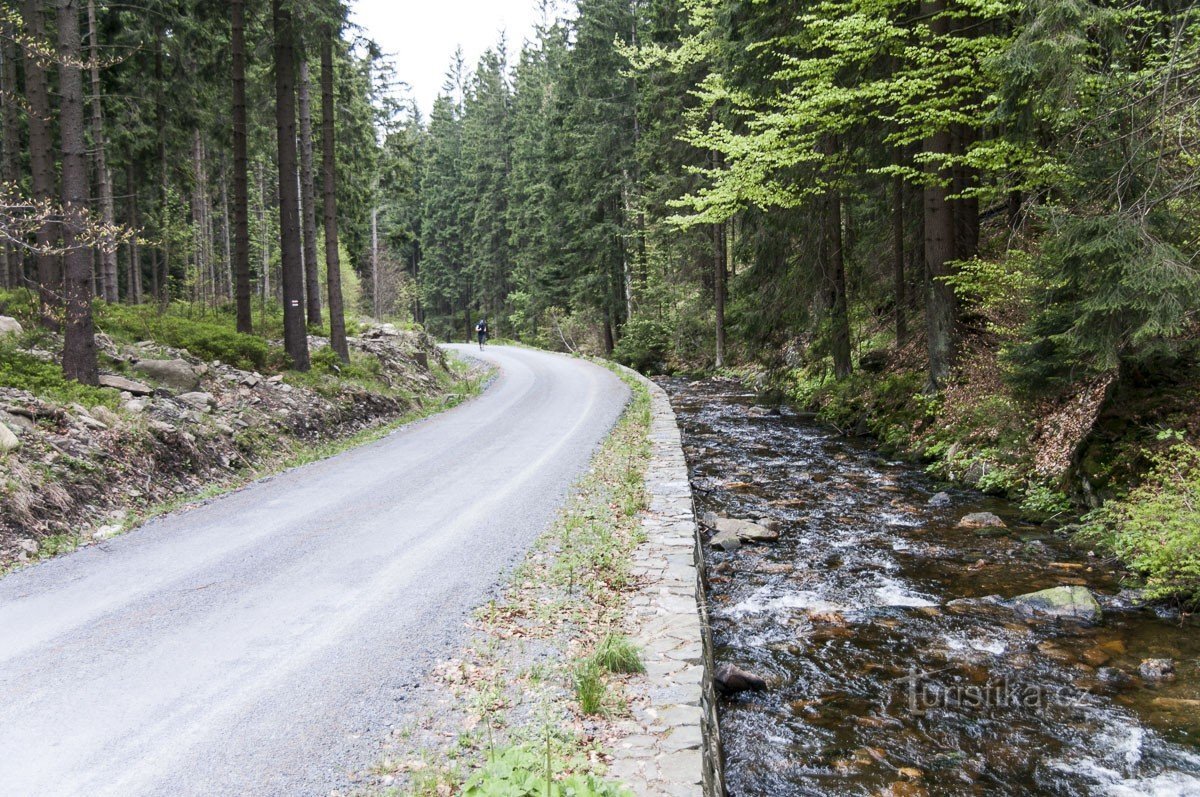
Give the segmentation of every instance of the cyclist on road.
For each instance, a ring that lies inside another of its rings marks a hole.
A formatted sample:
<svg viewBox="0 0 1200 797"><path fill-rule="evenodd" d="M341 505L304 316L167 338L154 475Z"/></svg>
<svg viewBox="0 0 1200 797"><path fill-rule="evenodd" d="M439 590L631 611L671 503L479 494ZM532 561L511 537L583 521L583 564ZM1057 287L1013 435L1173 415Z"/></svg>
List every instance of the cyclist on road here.
<svg viewBox="0 0 1200 797"><path fill-rule="evenodd" d="M488 337L488 326L486 320L482 319L475 325L475 330L477 334L480 349L482 350Z"/></svg>

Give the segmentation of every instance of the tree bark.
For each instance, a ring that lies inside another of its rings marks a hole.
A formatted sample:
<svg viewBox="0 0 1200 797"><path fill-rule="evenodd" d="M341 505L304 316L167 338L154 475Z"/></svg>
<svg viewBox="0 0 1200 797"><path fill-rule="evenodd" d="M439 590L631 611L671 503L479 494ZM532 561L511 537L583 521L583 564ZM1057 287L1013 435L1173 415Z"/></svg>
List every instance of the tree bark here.
<svg viewBox="0 0 1200 797"><path fill-rule="evenodd" d="M334 113L332 48L334 33L331 25L327 24L322 29L321 46L322 165L323 217L331 339L331 346L343 361L349 360L344 318L343 299L341 289L337 225L336 184L335 119Z"/></svg>
<svg viewBox="0 0 1200 797"><path fill-rule="evenodd" d="M382 312L382 304L380 292L379 256L378 239L378 207L373 207L371 213L371 265L372 287L372 299L373 315L377 320L381 320Z"/></svg>
<svg viewBox="0 0 1200 797"><path fill-rule="evenodd" d="M905 215L904 210L905 198L904 179L898 175L893 178L891 189L892 197L891 229L892 235L894 322L896 348L902 347L908 338L907 321L907 310L905 262ZM900 159L898 150L896 160Z"/></svg>
<svg viewBox="0 0 1200 797"><path fill-rule="evenodd" d="M726 223L713 224L712 230L714 243L713 251L714 267L713 273L714 281L715 339L715 367L722 368L725 364L726 335L725 324L725 310L727 287L727 250Z"/></svg>
<svg viewBox="0 0 1200 797"><path fill-rule="evenodd" d="M304 260L308 324L317 326L322 323L320 286L317 256L316 209L314 177L314 150L310 93L310 78L307 54L301 60L299 72L300 152L300 171Z"/></svg>
<svg viewBox="0 0 1200 797"><path fill-rule="evenodd" d="M247 116L245 92L245 67L244 0L230 0L231 30L233 182L234 203L233 260L237 332L248 334L252 333L252 325L249 238L248 194Z"/></svg>
<svg viewBox="0 0 1200 797"><path fill-rule="evenodd" d="M24 56L26 98L28 106L29 141L32 194L35 201L52 204L55 193L55 172L50 107L46 75L40 59L27 47ZM40 312L43 325L52 329L58 329L60 325L56 310L61 305L62 274L60 256L50 253L57 236L57 224L46 220L35 233L38 250L36 267L39 287ZM38 42L45 42L45 27L42 11L44 4L39 0L25 0L23 17L28 34Z"/></svg>
<svg viewBox="0 0 1200 797"><path fill-rule="evenodd" d="M94 0L88 0L87 9L89 40L90 62L93 150L94 166L100 202L101 220L110 229L115 226L115 212L112 183L106 160L106 143L101 95L98 37ZM98 276L101 295L107 302L118 302L117 245L106 237L99 249L100 266Z"/></svg>
<svg viewBox="0 0 1200 797"><path fill-rule="evenodd" d="M926 165L926 185L924 189L924 230L926 286L926 325L929 366L929 390L939 389L949 375L953 364L956 308L953 290L944 280L950 273L950 264L956 257L955 245L956 231L953 210L947 198L953 181L952 170L945 165L952 151L952 136L948 129L930 135L923 143L923 151L932 158ZM950 26L946 16L947 0L922 0L921 16L930 20L930 28L935 40L948 35Z"/></svg>
<svg viewBox="0 0 1200 797"><path fill-rule="evenodd" d="M303 272L299 223L299 200L297 180L296 111L294 28L292 13L284 0L272 0L272 18L275 37L275 74L281 257L281 280L284 322L284 344L293 368L302 371L308 370L310 365L305 324Z"/></svg>
<svg viewBox="0 0 1200 797"><path fill-rule="evenodd" d="M852 371L851 348L842 224L842 205L840 191L831 188L824 198L825 205L823 242L826 250L826 263L833 295L831 314L831 335L830 340L835 376L840 379L849 376Z"/></svg>
<svg viewBox="0 0 1200 797"><path fill-rule="evenodd" d="M192 154L193 187L192 196L193 250L196 283L194 290L195 296L202 305L207 302L211 285L210 276L211 268L208 255L207 242L207 220L206 216L207 192L203 146L199 129L193 129Z"/></svg>
<svg viewBox="0 0 1200 797"><path fill-rule="evenodd" d="M126 301L137 304L141 302L142 296L141 254L137 237L140 233L139 226L139 212L137 200L137 185L134 161L132 157L128 161L126 176L127 182L129 224L134 233L130 238L128 243L129 263L127 274L127 282Z"/></svg>
<svg viewBox="0 0 1200 797"><path fill-rule="evenodd" d="M64 377L89 385L97 385L98 377L92 310L92 293L91 274L92 250L79 244L77 240L86 225L86 205L88 196L87 155L84 131L84 95L81 71L78 65L82 60L78 0L58 0L57 12L59 52L60 131L62 150L63 209L62 242L65 253L65 334L62 364Z"/></svg>
<svg viewBox="0 0 1200 797"><path fill-rule="evenodd" d="M4 39L0 42L0 57L3 61L0 77L2 84L0 91L0 100L3 104L3 156L0 165L0 179L10 185L17 185L19 181L20 148L19 139L20 111L16 98L20 95L17 76L17 44L10 38L11 30L6 30ZM6 243L4 249L4 259L0 266L0 286L17 288L24 284L22 251L14 244Z"/></svg>

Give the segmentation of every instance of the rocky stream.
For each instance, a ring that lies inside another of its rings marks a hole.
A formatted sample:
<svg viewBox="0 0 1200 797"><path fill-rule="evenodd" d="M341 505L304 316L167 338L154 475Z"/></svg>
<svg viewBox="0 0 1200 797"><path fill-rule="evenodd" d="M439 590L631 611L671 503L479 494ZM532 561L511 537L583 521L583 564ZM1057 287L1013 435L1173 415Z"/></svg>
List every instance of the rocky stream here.
<svg viewBox="0 0 1200 797"><path fill-rule="evenodd" d="M718 667L732 664L766 680L766 688L739 692L721 700L721 727L730 797L791 797L797 795L1200 795L1200 643L1195 622L1174 612L1141 605L1106 563L1047 529L1022 523L1016 508L986 495L939 486L916 465L887 459L865 441L848 439L796 412L754 407L754 395L735 382L666 380L683 432L696 500L705 528L709 600Z"/></svg>

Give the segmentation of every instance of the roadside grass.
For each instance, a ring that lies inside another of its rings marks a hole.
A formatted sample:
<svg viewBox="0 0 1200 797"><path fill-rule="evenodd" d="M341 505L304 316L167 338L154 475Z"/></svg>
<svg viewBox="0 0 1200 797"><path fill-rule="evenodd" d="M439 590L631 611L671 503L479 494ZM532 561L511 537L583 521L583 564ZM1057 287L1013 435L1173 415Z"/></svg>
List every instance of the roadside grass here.
<svg viewBox="0 0 1200 797"><path fill-rule="evenodd" d="M649 462L650 394L642 383L619 368L608 366L631 388L631 399L619 421L593 457L588 471L574 486L556 522L539 539L512 573L502 595L478 608L474 616L475 640L462 654L438 667L436 680L453 695L453 709L431 717L413 717L419 730L394 741L404 755L390 757L390 766L373 772L379 782L355 794L435 797L440 794L625 797L629 792L604 781L606 725L628 714L621 679L643 670L638 650L620 631L634 583L630 570L633 550L644 540L639 515L648 503L643 478Z"/></svg>
<svg viewBox="0 0 1200 797"><path fill-rule="evenodd" d="M448 358L450 372L437 375L444 392L440 400L412 406L410 410L391 420L340 438L311 442L274 435L264 435L259 438L242 440L243 445L256 460L252 466L235 472L194 492L130 512L105 539L123 534L156 518L192 507L238 490L256 481L377 441L410 424L459 405L482 391L494 374L451 354ZM71 534L60 534L41 539L35 562L72 551L90 542L92 529ZM0 570L1 576L28 564L15 564Z"/></svg>
<svg viewBox="0 0 1200 797"><path fill-rule="evenodd" d="M595 655L595 661L604 669L611 673L630 674L638 674L646 672L638 649L625 635L617 633L610 633L598 646Z"/></svg>

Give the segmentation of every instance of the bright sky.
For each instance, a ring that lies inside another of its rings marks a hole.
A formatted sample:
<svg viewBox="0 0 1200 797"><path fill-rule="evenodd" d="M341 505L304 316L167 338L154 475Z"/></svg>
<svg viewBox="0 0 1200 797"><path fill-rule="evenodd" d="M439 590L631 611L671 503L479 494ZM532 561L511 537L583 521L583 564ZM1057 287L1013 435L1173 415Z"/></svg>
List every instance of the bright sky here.
<svg viewBox="0 0 1200 797"><path fill-rule="evenodd" d="M363 28L363 35L376 41L396 66L397 77L408 83L423 114L427 116L441 88L455 48L462 45L467 66L472 69L484 51L497 42L501 31L506 33L511 61L515 61L523 41L530 36L539 18L536 0L352 0L351 21Z"/></svg>

